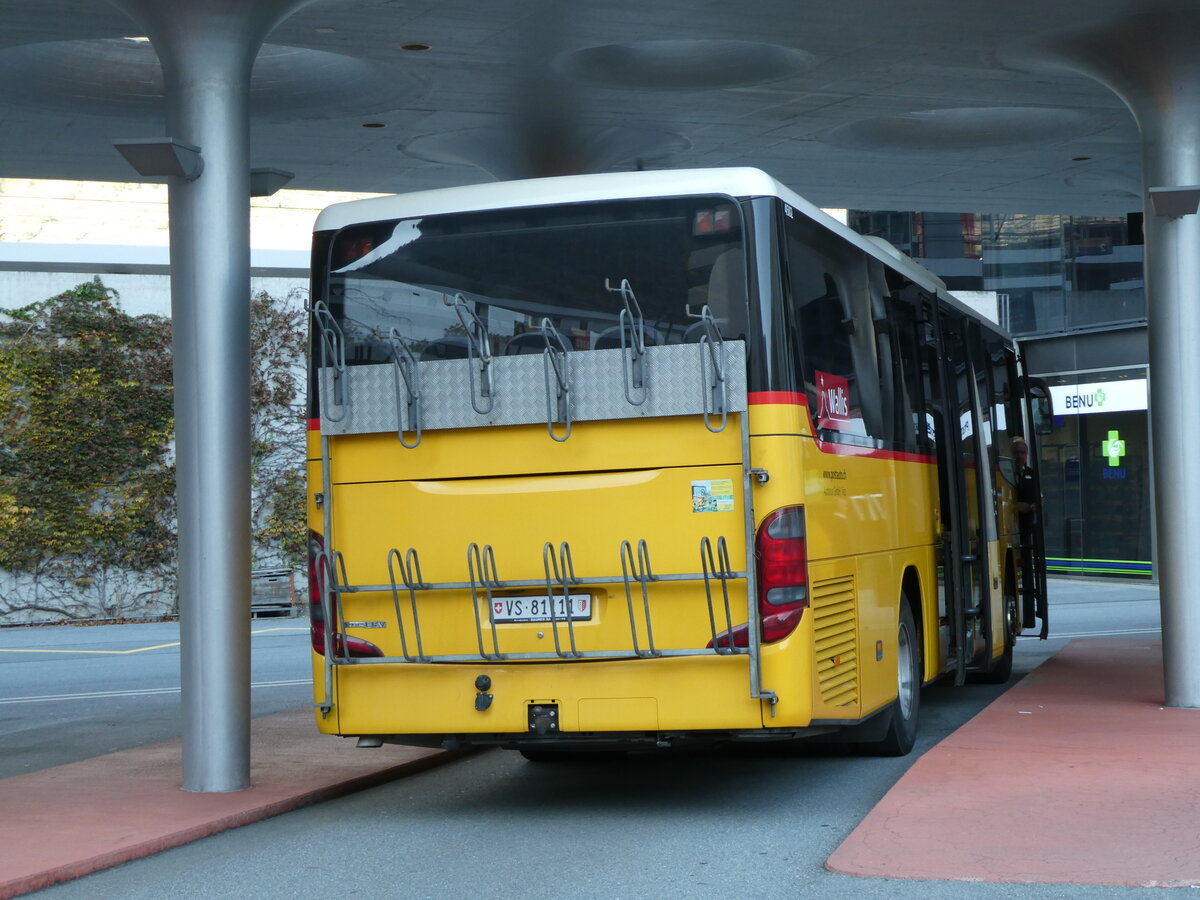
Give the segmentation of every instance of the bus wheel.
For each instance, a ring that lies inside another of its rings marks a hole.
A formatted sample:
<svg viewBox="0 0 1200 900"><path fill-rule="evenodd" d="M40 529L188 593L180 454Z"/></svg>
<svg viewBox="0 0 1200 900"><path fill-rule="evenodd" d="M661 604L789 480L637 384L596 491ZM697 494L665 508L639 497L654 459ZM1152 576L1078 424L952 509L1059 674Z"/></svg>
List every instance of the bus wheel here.
<svg viewBox="0 0 1200 900"><path fill-rule="evenodd" d="M1003 654L993 662L987 671L978 673L972 680L983 684L1005 684L1010 680L1013 666L1013 658L1016 639L1020 626L1018 597L1012 581L1006 578L1004 600L1004 634L1005 648Z"/></svg>
<svg viewBox="0 0 1200 900"><path fill-rule="evenodd" d="M860 744L860 748L868 754L880 756L905 756L911 751L916 739L922 677L920 643L920 638L915 626L915 621L907 598L902 598L899 613L896 663L897 667L897 698L883 715L889 718L887 728L881 740Z"/></svg>

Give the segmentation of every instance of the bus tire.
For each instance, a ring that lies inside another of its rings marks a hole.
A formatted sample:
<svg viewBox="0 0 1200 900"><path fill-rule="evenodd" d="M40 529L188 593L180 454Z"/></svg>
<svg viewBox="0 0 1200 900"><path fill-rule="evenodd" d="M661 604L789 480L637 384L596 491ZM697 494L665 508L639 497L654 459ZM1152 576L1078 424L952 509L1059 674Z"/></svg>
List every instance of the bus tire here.
<svg viewBox="0 0 1200 900"><path fill-rule="evenodd" d="M882 714L888 718L886 730L880 740L859 745L861 750L870 755L898 757L907 755L913 748L917 735L922 677L920 638L907 596L903 597L900 606L897 630L897 697L888 710Z"/></svg>

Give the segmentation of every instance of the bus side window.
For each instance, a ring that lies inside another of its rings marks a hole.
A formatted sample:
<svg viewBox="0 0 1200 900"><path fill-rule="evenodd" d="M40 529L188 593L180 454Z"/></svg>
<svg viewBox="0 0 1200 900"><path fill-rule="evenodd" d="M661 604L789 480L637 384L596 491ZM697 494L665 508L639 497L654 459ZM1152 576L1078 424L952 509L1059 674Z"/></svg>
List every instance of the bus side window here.
<svg viewBox="0 0 1200 900"><path fill-rule="evenodd" d="M1011 452L1011 438L1015 429L1018 434L1021 428L1019 415L1012 403L1012 391L1010 385L1012 358L1010 354L999 340L991 340L988 344L988 358L990 363L992 396L991 400L993 436L993 452L995 466L1009 483L1015 483L1013 476L1014 469Z"/></svg>
<svg viewBox="0 0 1200 900"><path fill-rule="evenodd" d="M788 281L793 321L798 332L794 347L816 433L825 440L871 447L892 443L892 422L884 417L883 389L890 389L893 372L881 373L874 321L871 283L866 256L855 248L841 247L832 236L810 221L799 217L785 220Z"/></svg>
<svg viewBox="0 0 1200 900"><path fill-rule="evenodd" d="M927 416L922 399L921 371L918 330L913 308L906 301L888 299L888 312L896 375L895 379L896 447L907 452L932 453L932 443L928 433L931 426L926 421Z"/></svg>

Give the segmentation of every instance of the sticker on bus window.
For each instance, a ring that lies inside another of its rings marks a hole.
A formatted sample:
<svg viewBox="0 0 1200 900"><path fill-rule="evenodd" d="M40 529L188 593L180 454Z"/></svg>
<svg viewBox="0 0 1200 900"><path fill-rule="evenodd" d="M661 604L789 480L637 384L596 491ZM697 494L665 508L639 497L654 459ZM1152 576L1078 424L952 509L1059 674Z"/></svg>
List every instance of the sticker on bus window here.
<svg viewBox="0 0 1200 900"><path fill-rule="evenodd" d="M818 397L817 428L840 431L852 431L849 400L849 384L847 378L830 374L817 370L815 374Z"/></svg>
<svg viewBox="0 0 1200 900"><path fill-rule="evenodd" d="M692 494L692 512L713 512L734 511L733 483L731 479L715 479L717 480L695 481L691 482Z"/></svg>

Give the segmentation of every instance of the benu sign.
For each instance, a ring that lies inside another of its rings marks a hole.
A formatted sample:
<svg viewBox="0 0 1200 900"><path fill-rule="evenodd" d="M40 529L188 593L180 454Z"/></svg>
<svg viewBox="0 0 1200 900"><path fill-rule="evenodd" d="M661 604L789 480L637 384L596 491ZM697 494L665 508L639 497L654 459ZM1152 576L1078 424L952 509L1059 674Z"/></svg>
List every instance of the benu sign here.
<svg viewBox="0 0 1200 900"><path fill-rule="evenodd" d="M1055 415L1075 415L1110 412L1146 410L1147 406L1147 379L1140 379L1073 385L1055 385L1050 388Z"/></svg>

